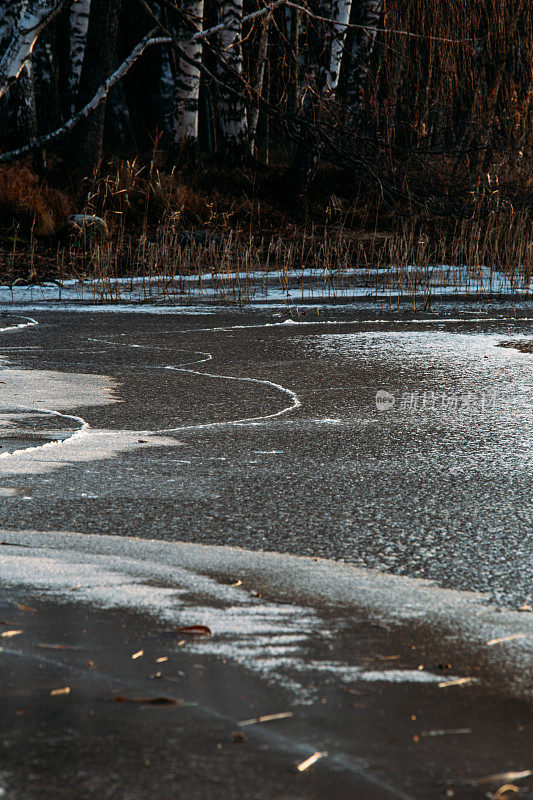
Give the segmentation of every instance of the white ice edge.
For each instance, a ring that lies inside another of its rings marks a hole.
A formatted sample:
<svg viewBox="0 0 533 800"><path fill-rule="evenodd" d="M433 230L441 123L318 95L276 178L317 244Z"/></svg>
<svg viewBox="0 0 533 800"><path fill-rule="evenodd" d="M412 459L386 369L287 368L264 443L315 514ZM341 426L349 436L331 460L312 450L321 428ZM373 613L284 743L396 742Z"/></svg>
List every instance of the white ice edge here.
<svg viewBox="0 0 533 800"><path fill-rule="evenodd" d="M298 305L287 307L286 303L277 304L249 303L235 306L209 304L203 305L141 305L114 303L105 303L94 305L79 303L54 303L24 303L19 306L0 304L0 311L9 311L16 317L21 310L36 312L60 312L106 314L139 314L193 316L207 316L219 313L246 312L247 310L276 312L273 316L281 316L298 309ZM376 318L332 320L323 320L318 317L306 320L289 317L279 322L271 322L254 324L192 329L186 332L201 332L274 327L293 325L308 326L325 325L334 326L357 325L441 325L458 323L469 324L506 321L533 322L533 317L516 317L501 313L496 316L486 316L486 309L479 309L475 312L470 311L471 306L466 304L464 309L452 302L453 312L476 313L480 316L462 317L440 316L402 319ZM366 308L375 312L375 302L363 307L350 302L343 304L332 304L321 302L308 307L303 307L301 317L316 310L330 310L334 311ZM513 311L517 307L515 302L505 307ZM499 312L499 305L493 311Z"/></svg>
<svg viewBox="0 0 533 800"><path fill-rule="evenodd" d="M332 267L328 266L312 268L307 267L297 270L242 270L169 275L149 274L142 276L89 278L84 280L76 279L68 279L39 286L64 290L85 287L97 287L103 283L109 283L114 286L140 286L167 282L184 283L221 283L225 281L250 280L263 283L270 282L279 282L287 278L296 279L340 279L344 277L385 276L409 275L414 274L431 278L444 277L461 277L483 281L499 280L512 281L518 277L523 279L524 267L517 266L515 272L503 272L497 269L485 266L451 265L442 264L423 267L412 265L370 267ZM0 287L10 292L40 288L35 286ZM528 282L533 283L533 276Z"/></svg>
<svg viewBox="0 0 533 800"><path fill-rule="evenodd" d="M447 683L461 676L444 676L427 669L369 667L368 663L307 660L307 644L330 635L320 615L320 608L336 609L335 618L353 618L364 612L381 624L400 627L411 622L431 628L433 633L444 631L452 653L454 646L474 652L481 648L497 668L499 658L505 657L506 689L526 697L532 692L533 615L487 606L486 597L480 593L443 589L426 580L397 576L333 561L236 548L137 539L126 537L60 532L1 530L0 578L6 587L23 587L65 602L79 602L103 608L121 608L149 614L168 624L206 624L212 629L213 637L192 642L187 651L234 660L268 680L295 692L295 701L308 702L314 698L305 688L313 675L342 682L369 681ZM521 636L503 643L497 648L487 648L486 641L517 634ZM268 586L270 599L258 598L251 593L257 585ZM238 587L229 585L237 575L243 583Z"/></svg>
<svg viewBox="0 0 533 800"><path fill-rule="evenodd" d="M35 415L44 414L50 416L56 416L60 418L67 419L77 422L80 426L78 430L67 436L41 445L24 448L17 450L6 452L0 454L0 459L6 459L15 457L30 453L36 450L47 449L57 446L81 437L90 427L88 423L83 418L76 415L67 414L54 410L38 407L16 406L14 410L27 412Z"/></svg>
<svg viewBox="0 0 533 800"><path fill-rule="evenodd" d="M13 325L9 325L5 327L0 327L0 333L5 333L20 330L25 328L37 326L40 323L32 318L28 317L21 317L24 321L20 323Z"/></svg>
<svg viewBox="0 0 533 800"><path fill-rule="evenodd" d="M275 411L257 416L248 416L230 420L210 421L188 425L183 425L154 430L92 430L86 420L79 416L66 414L40 406L14 406L12 410L38 414L53 415L75 421L82 427L66 437L50 442L0 454L1 465L0 474L38 473L77 461L93 460L111 457L121 450L135 449L140 444L168 445L175 446L179 444L176 440L162 437L166 434L240 425L275 419L299 408L302 402L294 391L268 379L227 375L199 371L177 365L161 366L161 369L190 374L203 378L256 384L270 387L290 397L291 403ZM41 455L52 450L60 451L54 466ZM19 370L15 374L21 375L31 384L35 372ZM101 342L107 345L115 345L135 348L141 345L118 342ZM212 360L211 353L201 353L204 357L192 363L198 364ZM81 394L78 405L85 405L86 399ZM148 437L148 441L139 441L139 436ZM57 373L49 372L50 378L55 377ZM108 398L101 398L106 402L113 402ZM14 373L5 369L7 376ZM33 319L32 324L39 324Z"/></svg>
<svg viewBox="0 0 533 800"><path fill-rule="evenodd" d="M475 295L511 294L516 297L527 296L533 289L533 277L526 280L518 268L515 273L505 273L485 267L458 267L442 265L422 269L411 266L392 268L351 268L332 270L328 268L293 270L285 272L246 272L208 273L180 276L151 275L142 277L90 279L85 281L67 280L60 283L10 287L0 287L0 303L22 304L28 301L71 302L141 303L147 301L173 300L181 303L193 299L207 301L245 302L253 304L267 300L271 303L288 302L369 299L378 301L432 297ZM346 285L346 280L355 279L377 280L375 285Z"/></svg>

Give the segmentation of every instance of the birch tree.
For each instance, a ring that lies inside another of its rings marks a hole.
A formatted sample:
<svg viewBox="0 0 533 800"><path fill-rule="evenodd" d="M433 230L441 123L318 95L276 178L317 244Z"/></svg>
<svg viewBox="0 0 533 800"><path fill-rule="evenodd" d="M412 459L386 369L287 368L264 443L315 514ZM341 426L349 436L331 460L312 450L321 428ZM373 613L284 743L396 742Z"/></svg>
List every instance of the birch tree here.
<svg viewBox="0 0 533 800"><path fill-rule="evenodd" d="M302 69L303 79L298 85L299 113L305 124L299 143L295 150L288 176L298 189L307 190L318 168L321 146L318 129L321 117L327 112L325 107L335 94L338 86L347 28L351 12L352 0L319 0L317 15L309 14L308 29L311 25L310 40L305 52L306 70Z"/></svg>
<svg viewBox="0 0 533 800"><path fill-rule="evenodd" d="M182 41L181 50L176 59L176 72L174 84L174 104L173 131L174 145L181 150L185 145L189 150L195 147L198 136L199 124L199 103L200 81L201 74L199 65L202 57L202 42L200 38L193 38L194 34L203 31L204 0L183 0L182 10L186 18L187 28L192 35Z"/></svg>
<svg viewBox="0 0 533 800"><path fill-rule="evenodd" d="M247 119L245 102L241 91L237 94L227 89L226 81L231 80L231 74L238 77L243 77L242 27L243 13L243 0L224 0L220 3L219 14L220 29L218 35L218 44L220 61L219 70L223 81L219 87L219 108L220 118L219 122L222 145L221 149L224 154L230 157L240 156L244 152L247 136ZM224 71L224 65L229 69Z"/></svg>
<svg viewBox="0 0 533 800"><path fill-rule="evenodd" d="M97 90L90 100L57 129L41 135L36 141L7 152L0 153L0 163L8 163L35 150L36 146L41 147L57 141L61 138L66 136L76 129L88 116L92 112L100 107L107 97L109 92L127 73L149 47L171 45L172 39L166 36L160 37L156 35L157 30L152 30L141 40L124 61L120 65L104 82Z"/></svg>
<svg viewBox="0 0 533 800"><path fill-rule="evenodd" d="M11 87L8 104L9 114L14 134L18 141L28 142L37 139L37 116L34 85L33 67L31 59L26 61L20 73L16 84ZM36 154L34 159L36 167L42 166L42 157Z"/></svg>
<svg viewBox="0 0 533 800"><path fill-rule="evenodd" d="M77 107L80 108L91 99L112 72L121 4L121 0L91 0L89 21L78 95ZM80 127L78 138L72 156L74 168L87 174L92 172L99 163L102 155L105 114L105 99L99 106L90 112Z"/></svg>
<svg viewBox="0 0 533 800"><path fill-rule="evenodd" d="M362 0L360 4L360 14L358 22L363 27L352 32L347 68L347 101L352 121L357 121L360 113L364 97L364 91L370 69L371 59L375 44L377 33L377 28L380 22L383 9L383 0Z"/></svg>
<svg viewBox="0 0 533 800"><path fill-rule="evenodd" d="M68 75L68 63L61 62L67 53L62 49L65 43L63 39L64 28L61 24L61 14L41 35L32 53L31 61L34 77L34 81L37 115L37 127L41 130L48 130L62 123L66 115L70 114L67 94L61 90L67 86L65 79Z"/></svg>
<svg viewBox="0 0 533 800"><path fill-rule="evenodd" d="M257 56L257 66L253 80L254 97L250 108L248 128L249 148L251 154L256 156L257 152L256 140L260 109L260 99L262 95L268 58L269 33L270 29L270 19L267 17L262 24Z"/></svg>
<svg viewBox="0 0 533 800"><path fill-rule="evenodd" d="M65 4L66 0L21 0L12 5L5 17L5 26L4 33L7 33L7 42L0 57L0 98L4 95L12 84L17 80L25 65L31 57L32 51L41 33Z"/></svg>
<svg viewBox="0 0 533 800"><path fill-rule="evenodd" d="M70 25L70 70L69 81L70 97L73 111L76 104L76 100L82 68L88 28L91 2L91 0L75 0L70 9L69 21Z"/></svg>
<svg viewBox="0 0 533 800"><path fill-rule="evenodd" d="M34 79L31 51L27 53L25 60L20 60L20 55L26 51L22 37L16 45L20 24L28 24L28 18L24 16L27 9L27 3L20 0L20 2L14 2L4 15L0 29L0 45L3 53L2 62L7 69L6 77L9 81L9 69L8 62L11 57L11 69L16 78L16 82L9 82L10 88L8 94L7 112L9 125L14 140L25 143L35 140L38 134ZM33 160L36 167L41 168L44 162L41 152L35 152Z"/></svg>
<svg viewBox="0 0 533 800"><path fill-rule="evenodd" d="M326 46L327 70L327 83L329 88L334 91L336 90L338 85L345 42L347 29L351 14L352 0L329 0L326 3L322 2L322 6L324 13L331 21L327 35Z"/></svg>

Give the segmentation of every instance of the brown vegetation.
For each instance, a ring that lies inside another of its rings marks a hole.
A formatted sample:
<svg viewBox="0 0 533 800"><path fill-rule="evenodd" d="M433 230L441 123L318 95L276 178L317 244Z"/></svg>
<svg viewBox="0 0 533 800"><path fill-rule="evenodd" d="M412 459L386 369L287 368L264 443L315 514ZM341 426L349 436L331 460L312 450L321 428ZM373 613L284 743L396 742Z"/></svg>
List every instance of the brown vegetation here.
<svg viewBox="0 0 533 800"><path fill-rule="evenodd" d="M533 21L527 0L364 0L343 4L350 14L340 23L338 2L307 0L294 4L249 0L234 5L201 0L188 3L189 16L175 0L114 0L113 4L92 2L86 37L76 38L70 15L89 5L47 1L43 6L60 10L43 29L31 56L35 81L29 73L11 97L0 99L0 152L26 142L33 155L0 169L0 262L4 281L61 275L192 274L233 266L285 270L324 264L334 267L394 265L467 264L530 274L532 256L533 158ZM105 243L63 227L72 212L102 216L111 235ZM139 58L103 103L86 114L80 109L137 49ZM34 141L62 126L68 131L39 149ZM0 47L5 49L13 31L5 22ZM113 26L97 9L113 8ZM77 127L68 128L75 110L82 114ZM183 66L193 53L196 66L192 73ZM225 35L203 35L218 25ZM202 38L195 48L186 36ZM143 50L145 38L156 44Z"/></svg>
<svg viewBox="0 0 533 800"><path fill-rule="evenodd" d="M37 237L51 236L64 222L74 208L74 201L63 191L53 188L41 179L28 166L16 165L0 166L0 233L2 242L10 241L18 233L22 238L29 239L33 233Z"/></svg>
<svg viewBox="0 0 533 800"><path fill-rule="evenodd" d="M204 275L212 276L219 300L246 301L253 295L252 272L262 271L278 276L282 287L290 274L307 267L317 270L317 291L330 292L355 285L346 272L355 266L362 271L356 280L381 290L401 288L407 296L427 291L427 277L439 264L453 267L469 266L474 277L485 270L506 272L511 286L523 287L533 274L533 250L530 212L514 208L497 188L499 181L490 175L479 181L477 193L464 197L462 216L438 215L418 205L385 204L359 185L352 195L343 188L342 176L326 170L318 176L315 191L297 201L277 197L276 174L243 169L231 174L217 167L192 176L174 169L167 173L158 167L156 157L144 167L136 160L117 163L70 195L44 185L28 167L3 168L0 179L9 187L7 204L0 201L0 212L5 220L12 214L11 239L3 241L3 281L25 280L36 281L74 277L82 280L97 278L101 300L119 299L111 281L116 277L135 276L147 278L145 297L187 300L191 287L197 293ZM104 241L77 236L57 235L71 210L97 215L105 220L111 235ZM198 276L198 285L179 281L187 276ZM216 282L227 273L239 273L235 279ZM43 220L53 220L55 226L43 229ZM376 273L382 267L390 268L387 273Z"/></svg>

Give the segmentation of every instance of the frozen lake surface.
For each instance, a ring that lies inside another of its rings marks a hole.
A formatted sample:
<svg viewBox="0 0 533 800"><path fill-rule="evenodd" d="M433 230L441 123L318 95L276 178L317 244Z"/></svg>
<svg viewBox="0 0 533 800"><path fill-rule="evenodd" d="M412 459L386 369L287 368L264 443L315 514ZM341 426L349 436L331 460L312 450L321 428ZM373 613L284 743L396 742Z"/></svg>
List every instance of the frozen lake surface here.
<svg viewBox="0 0 533 800"><path fill-rule="evenodd" d="M518 320L513 312L443 315L373 317L345 309L343 313L323 312L322 317L283 318L271 311L149 314L27 311L27 317L6 317L0 344L3 365L1 391L3 434L0 474L4 497L0 514L0 526L19 529L66 530L229 545L335 559L396 574L433 579L442 587L487 592L498 603L514 607L529 602L532 583L532 355L500 343L531 340L531 321L525 311ZM376 406L376 393L385 393L385 406Z"/></svg>
<svg viewBox="0 0 533 800"><path fill-rule="evenodd" d="M0 613L0 650L5 686L0 727L5 752L0 779L0 794L55 799L60 783L108 797L109 750L115 783L136 796L152 764L169 785L158 784L159 795L171 797L185 773L206 795L242 796L242 785L253 786L264 800L293 796L417 800L445 796L474 800L510 771L525 791L531 782L529 738L532 688L533 616L529 611L532 582L532 315L528 307L446 307L419 315L376 311L375 307L227 310L210 308L126 310L122 307L53 309L46 304L7 313L0 329ZM115 695L179 697L178 709L114 703ZM289 767L316 751L328 753L303 781ZM188 625L208 625L212 636L189 637L179 629ZM281 713L279 720L254 725L256 715Z"/></svg>

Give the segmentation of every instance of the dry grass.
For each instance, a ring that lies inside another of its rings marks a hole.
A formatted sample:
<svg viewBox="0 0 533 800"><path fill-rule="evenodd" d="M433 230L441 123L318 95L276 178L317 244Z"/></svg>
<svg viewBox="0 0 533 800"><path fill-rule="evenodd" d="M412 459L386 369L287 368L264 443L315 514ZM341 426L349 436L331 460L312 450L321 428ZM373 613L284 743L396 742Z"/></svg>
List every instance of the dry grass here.
<svg viewBox="0 0 533 800"><path fill-rule="evenodd" d="M126 299L134 284L118 280L127 276L136 279L136 292L140 301L179 302L215 299L220 302L241 303L269 297L275 289L278 297L294 298L296 292L302 301L349 298L365 292L378 298L400 296L428 306L438 283L479 297L523 292L533 273L533 246L529 235L531 220L525 212L507 212L476 223L463 220L449 231L422 231L420 221L404 220L396 232L349 230L341 225L271 236L243 229L232 230L206 242L183 242L182 232L170 217L156 230L132 237L122 228L111 241L96 243L89 249L75 241L61 261L70 265L70 272L80 280L92 280L97 297L105 301Z"/></svg>
<svg viewBox="0 0 533 800"><path fill-rule="evenodd" d="M0 167L0 227L4 229L4 234L20 229L22 237L29 236L32 232L37 236L50 236L60 226L73 210L73 201L62 191L55 189L40 181L37 175L27 166L16 164Z"/></svg>
<svg viewBox="0 0 533 800"><path fill-rule="evenodd" d="M532 214L527 210L515 210L505 197L497 177L490 174L477 182L469 199L471 215L460 219L437 217L421 210L401 208L401 213L370 200L366 194L311 196L295 210L279 201L276 206L270 193L255 193L250 176L230 176L223 192L219 189L221 173L204 174L200 189L177 172L159 170L155 159L145 167L133 160L117 164L104 175L84 184L76 199L45 185L25 166L0 169L0 214L11 215L29 234L27 242L5 241L1 259L5 280L42 278L91 280L100 300L123 300L125 284L116 281L128 277L140 279L144 301L184 302L200 298L229 302L245 302L268 294L272 286L288 299L299 286L302 300L347 298L366 289L376 298L385 295L406 297L429 304L437 281L486 297L493 292L498 274L505 273L507 294L521 290L530 283L533 270ZM111 234L108 241L58 240L48 234L60 227L72 209L105 218ZM202 230L205 241L187 241L184 232ZM45 238L35 243L34 233Z"/></svg>
<svg viewBox="0 0 533 800"><path fill-rule="evenodd" d="M135 159L118 164L105 175L84 183L79 199L84 204L83 212L104 217L112 231L121 231L128 227L145 230L163 221L185 228L211 226L225 222L222 208L227 201L216 191L206 192L195 188L184 180L175 169L168 172L163 171L152 163L142 166Z"/></svg>

